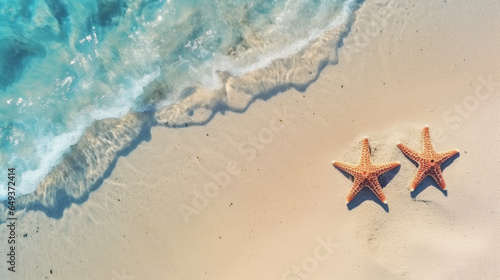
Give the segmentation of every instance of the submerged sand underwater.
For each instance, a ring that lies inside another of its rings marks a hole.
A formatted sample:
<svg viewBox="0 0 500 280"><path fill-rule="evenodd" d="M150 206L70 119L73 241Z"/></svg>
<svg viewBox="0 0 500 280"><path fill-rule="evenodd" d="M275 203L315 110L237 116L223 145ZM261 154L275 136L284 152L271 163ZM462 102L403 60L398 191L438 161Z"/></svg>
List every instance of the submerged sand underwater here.
<svg viewBox="0 0 500 280"><path fill-rule="evenodd" d="M480 1L403 2L366 0L356 13L355 20L338 53L338 63L326 66L317 79L306 88L294 88L255 100L244 112L223 111L201 125L152 127L150 138L119 159L107 178L83 202L69 205L60 218L49 217L42 211L26 211L19 220L18 271L14 274L0 273L14 279L373 279L500 279L499 203L500 191L498 187L500 158L498 121L500 117L500 24L497 14L499 1ZM353 163L359 162L362 138L369 136L372 162L400 161L402 165L389 176L380 178L388 204L384 207L367 188L360 192L357 204L350 207L344 201L353 183L331 165L332 159ZM421 129L428 123L435 151L460 149L460 154L443 170L448 192L441 192L434 181L428 179L412 194L408 189L417 168L395 145L398 141L416 150L421 150ZM6 226L1 226L0 236L7 236Z"/></svg>

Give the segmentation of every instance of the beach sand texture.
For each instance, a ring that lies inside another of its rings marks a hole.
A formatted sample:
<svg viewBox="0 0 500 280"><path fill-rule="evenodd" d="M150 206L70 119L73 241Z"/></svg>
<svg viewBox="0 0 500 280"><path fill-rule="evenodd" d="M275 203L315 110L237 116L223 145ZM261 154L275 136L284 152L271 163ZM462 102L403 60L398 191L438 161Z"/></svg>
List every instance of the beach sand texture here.
<svg viewBox="0 0 500 280"><path fill-rule="evenodd" d="M243 113L227 111L216 115L208 122L187 127L157 126L151 130L151 139L140 144L125 157L120 157L111 173L84 203L68 206L61 218L50 218L40 210L22 213L19 230L19 254L18 272L2 279L336 279L500 279L500 207L499 201L500 135L500 51L500 1L383 1L367 0L356 13L355 20L338 51L338 63L326 66L307 88L292 88L254 101ZM368 135L373 163L400 161L402 165L379 178L389 204L383 204L365 187L347 207L344 200L353 183L331 164L332 160L357 163L361 153L361 140ZM395 145L400 142L415 150L422 149L421 130L428 123L435 151L460 149L460 154L445 164L443 174L448 191L441 191L433 180L428 177L412 194L408 188L418 168ZM0 230L0 236L8 236L4 225Z"/></svg>

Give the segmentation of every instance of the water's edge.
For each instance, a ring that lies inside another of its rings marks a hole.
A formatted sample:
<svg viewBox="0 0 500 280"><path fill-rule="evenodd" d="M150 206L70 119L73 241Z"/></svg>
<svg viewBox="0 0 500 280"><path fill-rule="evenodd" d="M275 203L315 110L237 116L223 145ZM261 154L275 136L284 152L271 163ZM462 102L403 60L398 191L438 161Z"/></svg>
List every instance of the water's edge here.
<svg viewBox="0 0 500 280"><path fill-rule="evenodd" d="M329 64L338 64L337 52L342 45L342 40L348 35L357 11L365 0L354 0L350 6L351 12L347 19L325 33L295 55L275 60L268 66L240 76L231 76L227 73L219 73L224 85L219 89L210 91L204 88L195 88L190 95L170 106L154 111L138 113L130 112L121 119L112 118L96 121L88 128L80 141L71 147L71 151L64 155L62 160L41 182L34 193L19 196L16 202L16 211L21 215L29 211L41 211L49 217L58 219L62 217L65 209L70 207L73 203L82 204L89 198L89 194L99 188L105 179L109 177L119 157L127 155L140 144L151 139L151 129L155 126L163 126L174 129L178 129L194 125L205 125L219 112L230 111L243 113L256 100L261 99L266 100L291 88L304 92L319 76L322 70ZM0 223L4 223L8 216L9 206L6 200L0 204ZM162 90L153 88L149 90Z"/></svg>

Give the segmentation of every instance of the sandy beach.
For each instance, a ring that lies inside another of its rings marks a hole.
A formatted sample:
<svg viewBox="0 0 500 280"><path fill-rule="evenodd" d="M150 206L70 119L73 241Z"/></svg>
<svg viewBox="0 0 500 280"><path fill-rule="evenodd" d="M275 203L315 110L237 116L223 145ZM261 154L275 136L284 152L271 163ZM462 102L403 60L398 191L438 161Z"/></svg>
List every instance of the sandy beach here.
<svg viewBox="0 0 500 280"><path fill-rule="evenodd" d="M500 279L500 203L500 189L495 186L500 179L500 128L500 51L500 2L492 0L475 2L462 0L431 2L366 0L356 13L355 19L338 52L338 63L327 65L305 90L293 88L256 100L243 112L222 111L202 125L177 126L157 125L151 131L151 138L117 161L115 167L99 187L90 193L86 201L70 205L60 218L51 218L41 211L20 212L18 234L18 271L1 279L240 279ZM332 160L358 164L363 136L368 136L373 163L400 161L402 165L379 178L388 201L387 206L365 187L351 204L344 203L353 182L332 165ZM408 188L418 169L396 146L399 141L416 150L422 150L421 132L425 125L429 126L434 148L439 152L459 148L461 153L444 164L443 174L448 190L443 192L429 176L412 194ZM6 227L2 226L0 236L8 236Z"/></svg>

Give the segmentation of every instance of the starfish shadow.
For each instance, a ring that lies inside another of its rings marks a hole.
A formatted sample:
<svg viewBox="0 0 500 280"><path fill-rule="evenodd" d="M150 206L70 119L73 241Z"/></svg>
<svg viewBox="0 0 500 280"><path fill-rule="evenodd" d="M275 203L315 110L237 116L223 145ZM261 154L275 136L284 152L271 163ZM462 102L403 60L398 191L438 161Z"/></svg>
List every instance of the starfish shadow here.
<svg viewBox="0 0 500 280"><path fill-rule="evenodd" d="M370 200L374 202L384 209L388 214L389 208L388 204L384 204L369 188L365 187L346 205L350 211L357 207L365 201ZM387 185L395 176L399 171L401 167L399 166L379 176L378 180L382 188L385 188ZM354 180L353 176L346 172L336 167L334 167L338 170L347 178L352 181Z"/></svg>
<svg viewBox="0 0 500 280"><path fill-rule="evenodd" d="M426 189L431 186L433 186L444 194L445 197L447 197L447 191L446 189L444 190L440 188L435 180L430 176L427 176L429 177L424 178L420 184L416 187L414 191L410 193L412 199L416 199L417 196ZM460 157L460 153L457 153L457 154L453 156L444 162L442 163L441 168L443 170L447 168L453 161L459 157ZM418 167L418 164L414 163L417 167Z"/></svg>
<svg viewBox="0 0 500 280"><path fill-rule="evenodd" d="M420 184L416 187L414 191L410 192L411 198L414 199L422 192L429 187L433 186L434 187L438 190L442 192L445 197L447 197L447 190L444 190L440 188L434 179L430 176L429 176L425 178L424 178Z"/></svg>

